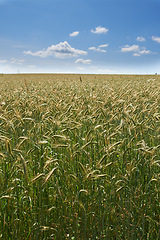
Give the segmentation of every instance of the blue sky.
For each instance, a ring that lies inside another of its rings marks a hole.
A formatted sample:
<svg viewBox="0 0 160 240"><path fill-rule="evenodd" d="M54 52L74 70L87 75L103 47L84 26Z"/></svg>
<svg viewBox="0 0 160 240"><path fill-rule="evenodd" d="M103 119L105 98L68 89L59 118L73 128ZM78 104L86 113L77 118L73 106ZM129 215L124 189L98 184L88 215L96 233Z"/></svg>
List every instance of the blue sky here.
<svg viewBox="0 0 160 240"><path fill-rule="evenodd" d="M156 72L160 74L160 0L0 0L0 72L7 73L110 73L153 74Z"/></svg>

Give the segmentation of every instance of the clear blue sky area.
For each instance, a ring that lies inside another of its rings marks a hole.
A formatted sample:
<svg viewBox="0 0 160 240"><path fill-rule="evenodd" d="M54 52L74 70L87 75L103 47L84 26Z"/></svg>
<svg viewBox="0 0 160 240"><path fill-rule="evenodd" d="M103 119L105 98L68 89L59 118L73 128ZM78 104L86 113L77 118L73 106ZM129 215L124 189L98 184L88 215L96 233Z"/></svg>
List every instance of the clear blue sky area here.
<svg viewBox="0 0 160 240"><path fill-rule="evenodd" d="M150 74L160 73L160 0L0 0L0 72L7 73L110 73Z"/></svg>

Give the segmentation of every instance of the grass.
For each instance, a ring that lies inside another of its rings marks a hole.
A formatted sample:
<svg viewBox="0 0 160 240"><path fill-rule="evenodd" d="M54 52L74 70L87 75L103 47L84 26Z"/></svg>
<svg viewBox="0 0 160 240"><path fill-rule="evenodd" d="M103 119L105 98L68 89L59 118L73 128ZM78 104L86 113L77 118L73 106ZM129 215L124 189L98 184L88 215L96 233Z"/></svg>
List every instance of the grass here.
<svg viewBox="0 0 160 240"><path fill-rule="evenodd" d="M160 76L102 75L82 75L80 80L80 75L18 75L0 75L0 201L0 239L10 240L25 239L101 239L126 240L131 239L135 240L143 239L156 240L160 239L160 156Z"/></svg>

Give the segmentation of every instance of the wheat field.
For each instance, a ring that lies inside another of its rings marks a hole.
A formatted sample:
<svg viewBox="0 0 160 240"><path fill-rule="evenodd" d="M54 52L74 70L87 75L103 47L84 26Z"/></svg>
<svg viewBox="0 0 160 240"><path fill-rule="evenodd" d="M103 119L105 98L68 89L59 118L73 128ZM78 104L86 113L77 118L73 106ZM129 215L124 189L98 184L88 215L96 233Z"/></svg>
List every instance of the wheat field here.
<svg viewBox="0 0 160 240"><path fill-rule="evenodd" d="M55 239L86 240L90 239L125 240L131 239L136 240L160 240L160 93L160 76L134 75L88 75L30 74L5 75L1 74L0 79L0 239L7 240L40 240Z"/></svg>

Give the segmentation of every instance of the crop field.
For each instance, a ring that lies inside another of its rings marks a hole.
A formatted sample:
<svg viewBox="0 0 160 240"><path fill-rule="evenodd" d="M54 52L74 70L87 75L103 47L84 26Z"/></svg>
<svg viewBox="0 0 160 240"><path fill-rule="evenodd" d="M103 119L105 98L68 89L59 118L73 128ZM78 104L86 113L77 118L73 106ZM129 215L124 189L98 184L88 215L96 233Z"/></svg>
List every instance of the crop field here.
<svg viewBox="0 0 160 240"><path fill-rule="evenodd" d="M160 75L80 75L33 75L6 75L0 74L0 239L7 240L45 240L49 239L60 240L66 239L85 240L99 239L116 240L156 240L160 239Z"/></svg>

